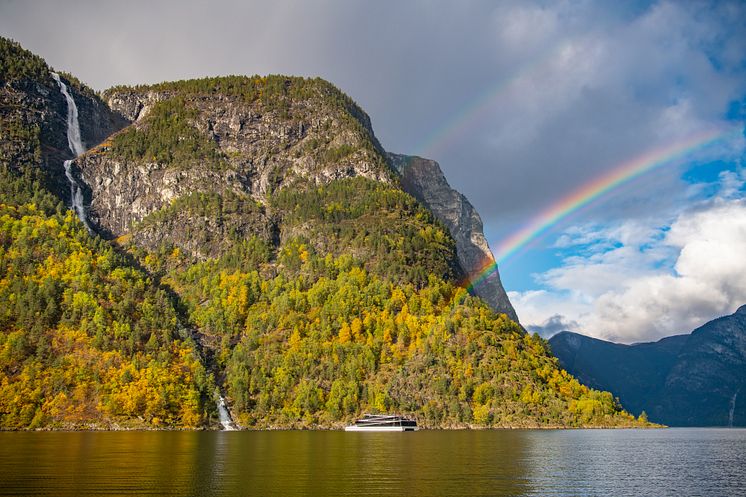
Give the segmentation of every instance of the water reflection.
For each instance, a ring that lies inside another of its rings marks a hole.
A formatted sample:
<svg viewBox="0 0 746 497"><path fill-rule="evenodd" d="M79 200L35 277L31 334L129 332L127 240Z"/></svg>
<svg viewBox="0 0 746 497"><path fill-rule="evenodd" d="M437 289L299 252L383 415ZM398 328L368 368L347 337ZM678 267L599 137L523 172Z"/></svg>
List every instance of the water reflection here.
<svg viewBox="0 0 746 497"><path fill-rule="evenodd" d="M271 496L422 496L443 495L468 496L539 495L746 495L746 430L596 430L588 431L423 431L414 433L274 432L126 432L104 433L0 433L0 495L174 495L223 496L246 495Z"/></svg>

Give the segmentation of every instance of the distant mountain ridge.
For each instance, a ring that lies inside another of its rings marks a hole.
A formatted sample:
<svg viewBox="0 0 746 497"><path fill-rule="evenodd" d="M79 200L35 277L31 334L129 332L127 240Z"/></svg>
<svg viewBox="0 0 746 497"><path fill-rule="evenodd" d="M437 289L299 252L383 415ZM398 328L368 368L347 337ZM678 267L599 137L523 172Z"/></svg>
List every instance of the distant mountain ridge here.
<svg viewBox="0 0 746 497"><path fill-rule="evenodd" d="M673 426L746 426L746 304L733 314L710 321L689 334L667 337L657 342L623 345L601 340L570 332L559 333L549 340L550 347L565 369L587 385L612 392L631 413L638 414L644 410L652 421Z"/></svg>

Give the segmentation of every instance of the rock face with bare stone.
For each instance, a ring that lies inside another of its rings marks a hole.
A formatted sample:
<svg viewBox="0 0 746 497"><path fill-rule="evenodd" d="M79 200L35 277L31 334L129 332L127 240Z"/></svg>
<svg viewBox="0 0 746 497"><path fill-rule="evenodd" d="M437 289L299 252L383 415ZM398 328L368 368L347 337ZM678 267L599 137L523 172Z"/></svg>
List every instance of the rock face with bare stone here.
<svg viewBox="0 0 746 497"><path fill-rule="evenodd" d="M176 101L199 138L215 148L216 161L169 164L146 156L134 160L116 153L114 136L76 161L90 190L90 216L103 234L113 237L128 233L133 226L151 213L169 205L177 198L195 192L233 193L246 196L263 205L275 190L300 184L322 185L341 178L360 176L391 184L395 176L387 166L383 150L373 134L368 116L351 100L330 84L322 80L306 80L288 77L282 80L283 90L267 99L253 98L227 90L221 90L221 80L215 80L215 92L192 92L188 90L158 87L113 88L103 95L112 110L131 121L134 129L145 130L152 125L160 103ZM249 86L258 78L241 78L240 85Z"/></svg>
<svg viewBox="0 0 746 497"><path fill-rule="evenodd" d="M471 281L475 281L474 292L489 304L492 309L505 314L518 323L518 317L502 285L497 267L483 279L479 278L487 268L493 268L495 261L484 234L482 221L478 213L465 196L450 187L437 162L419 157L395 154L388 154L393 165L400 175L403 188L426 206L448 229L456 244L459 263Z"/></svg>

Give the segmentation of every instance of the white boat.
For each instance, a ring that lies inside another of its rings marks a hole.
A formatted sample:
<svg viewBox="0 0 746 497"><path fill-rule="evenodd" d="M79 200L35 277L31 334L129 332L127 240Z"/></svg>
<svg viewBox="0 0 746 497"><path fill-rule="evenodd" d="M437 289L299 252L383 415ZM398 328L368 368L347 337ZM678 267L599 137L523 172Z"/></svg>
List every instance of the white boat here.
<svg viewBox="0 0 746 497"><path fill-rule="evenodd" d="M418 430L416 421L399 415L381 415L365 414L363 418L359 419L352 425L345 427L345 431L374 432L395 432L414 431Z"/></svg>

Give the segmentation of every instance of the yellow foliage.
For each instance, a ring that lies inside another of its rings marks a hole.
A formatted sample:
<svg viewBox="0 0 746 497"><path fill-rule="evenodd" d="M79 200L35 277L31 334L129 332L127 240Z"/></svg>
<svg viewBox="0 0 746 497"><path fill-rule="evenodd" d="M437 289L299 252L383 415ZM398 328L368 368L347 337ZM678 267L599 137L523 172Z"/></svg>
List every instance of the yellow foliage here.
<svg viewBox="0 0 746 497"><path fill-rule="evenodd" d="M345 322L344 322L341 327L340 331L339 332L339 341L342 345L343 344L350 342L351 338L351 330L349 325Z"/></svg>
<svg viewBox="0 0 746 497"><path fill-rule="evenodd" d="M477 425L484 426L488 426L491 421L491 414L490 409L488 405L481 404L477 404L473 409L473 417L474 421Z"/></svg>

